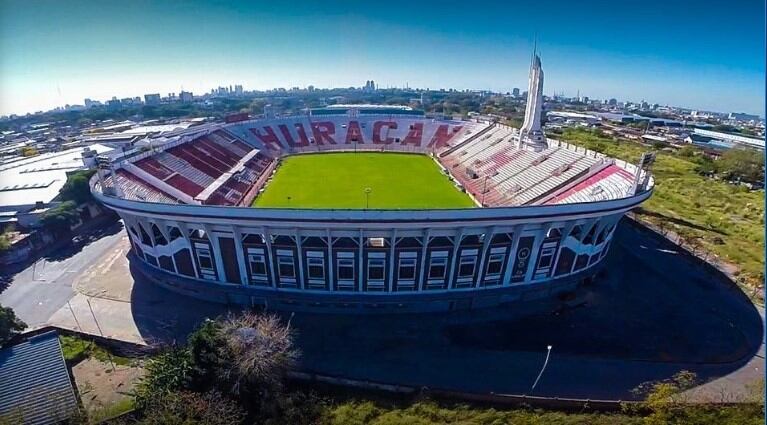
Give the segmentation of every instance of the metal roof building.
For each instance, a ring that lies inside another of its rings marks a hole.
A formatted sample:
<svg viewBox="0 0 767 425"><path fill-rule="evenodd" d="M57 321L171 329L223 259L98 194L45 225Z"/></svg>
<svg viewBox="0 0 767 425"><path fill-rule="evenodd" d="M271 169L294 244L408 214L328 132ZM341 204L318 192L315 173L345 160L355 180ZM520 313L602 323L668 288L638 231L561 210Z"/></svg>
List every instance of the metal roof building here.
<svg viewBox="0 0 767 425"><path fill-rule="evenodd" d="M67 420L77 408L77 400L62 352L57 333L50 331L30 338L22 343L0 350L0 423L54 424Z"/></svg>

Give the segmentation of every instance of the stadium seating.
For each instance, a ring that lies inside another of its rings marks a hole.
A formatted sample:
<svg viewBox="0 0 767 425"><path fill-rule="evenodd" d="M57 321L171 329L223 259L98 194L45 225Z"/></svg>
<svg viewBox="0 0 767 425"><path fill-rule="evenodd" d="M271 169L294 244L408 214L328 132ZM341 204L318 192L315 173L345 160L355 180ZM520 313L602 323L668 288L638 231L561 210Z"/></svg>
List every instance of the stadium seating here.
<svg viewBox="0 0 767 425"><path fill-rule="evenodd" d="M553 140L549 141L550 147L538 152L518 149L518 130L504 125L469 121L449 121L428 119L421 117L394 117L387 115L368 115L357 118L339 115L317 117L299 116L266 120L248 121L212 128L206 132L197 132L191 138L169 143L167 148L131 163L147 175L132 167L117 175L122 185L135 181L136 187L127 196L160 199L165 196L177 203L177 198L209 205L239 205L250 202L269 177L278 158L284 154L337 150L384 151L412 152L433 154L464 190L484 206L508 206L586 202L624 197L631 189L634 175L600 155ZM153 192L147 180L161 187Z"/></svg>
<svg viewBox="0 0 767 425"><path fill-rule="evenodd" d="M115 174L116 175L115 182L108 181L108 185L116 183L122 193L124 198L132 200L163 203L174 203L178 202L175 198L160 191L142 179L122 169L118 169Z"/></svg>

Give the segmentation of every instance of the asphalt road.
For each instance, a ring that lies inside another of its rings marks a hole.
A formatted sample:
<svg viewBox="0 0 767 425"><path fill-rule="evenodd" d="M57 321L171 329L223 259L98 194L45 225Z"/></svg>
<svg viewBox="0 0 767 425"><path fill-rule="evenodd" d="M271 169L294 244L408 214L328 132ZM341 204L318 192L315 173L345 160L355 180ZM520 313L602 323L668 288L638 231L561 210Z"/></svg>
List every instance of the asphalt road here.
<svg viewBox="0 0 767 425"><path fill-rule="evenodd" d="M77 236L77 241L66 243L60 243L50 249L38 260L19 271L11 269L0 274L0 305L12 307L17 315L31 328L45 325L54 313L66 304L75 295L73 284L76 278L85 270L102 259L103 253L110 250L119 243L124 235L122 222L115 222L104 228L93 229Z"/></svg>

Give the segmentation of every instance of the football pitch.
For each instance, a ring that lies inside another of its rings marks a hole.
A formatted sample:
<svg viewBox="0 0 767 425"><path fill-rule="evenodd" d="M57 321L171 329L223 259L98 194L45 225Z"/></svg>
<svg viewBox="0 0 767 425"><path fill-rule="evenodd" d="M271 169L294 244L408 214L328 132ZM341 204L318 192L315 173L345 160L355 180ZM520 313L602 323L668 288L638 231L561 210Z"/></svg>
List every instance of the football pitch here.
<svg viewBox="0 0 767 425"><path fill-rule="evenodd" d="M254 201L253 206L267 208L394 209L430 209L469 208L475 205L468 195L459 191L431 158L425 155L393 153L362 153L330 153L297 155L284 158L275 175L264 191Z"/></svg>

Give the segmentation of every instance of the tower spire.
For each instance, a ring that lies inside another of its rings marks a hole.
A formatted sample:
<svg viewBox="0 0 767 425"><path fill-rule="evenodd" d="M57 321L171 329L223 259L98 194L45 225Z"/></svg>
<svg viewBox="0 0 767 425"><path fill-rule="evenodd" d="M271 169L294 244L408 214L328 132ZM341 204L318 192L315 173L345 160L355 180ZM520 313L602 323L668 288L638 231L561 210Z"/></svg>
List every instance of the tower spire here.
<svg viewBox="0 0 767 425"><path fill-rule="evenodd" d="M530 148L537 151L547 148L547 140L542 130L541 121L541 115L543 103L543 81L544 77L539 57L537 53L537 36L536 34L530 69L527 101L524 121L519 134L519 148Z"/></svg>

